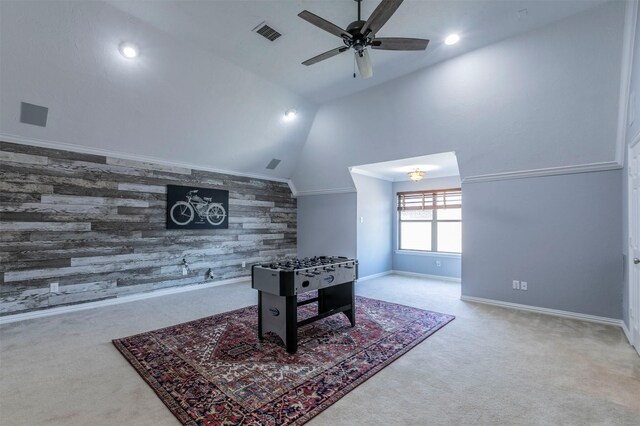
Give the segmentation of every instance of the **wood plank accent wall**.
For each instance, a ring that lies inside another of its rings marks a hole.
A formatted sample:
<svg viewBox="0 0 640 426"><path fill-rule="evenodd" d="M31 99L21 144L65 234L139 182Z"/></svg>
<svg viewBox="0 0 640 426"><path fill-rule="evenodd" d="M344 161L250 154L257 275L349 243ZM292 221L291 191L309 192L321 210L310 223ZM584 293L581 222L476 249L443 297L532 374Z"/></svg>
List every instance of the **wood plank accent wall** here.
<svg viewBox="0 0 640 426"><path fill-rule="evenodd" d="M250 264L296 253L297 219L296 201L286 183L88 154L0 142L0 315L110 298L164 288L205 282L205 272L212 267L215 281L250 275ZM166 230L166 184L188 185L229 190L229 229L209 230ZM181 261L184 257L189 262L191 271L186 277L182 275ZM59 282L59 292L50 294L49 284Z"/></svg>

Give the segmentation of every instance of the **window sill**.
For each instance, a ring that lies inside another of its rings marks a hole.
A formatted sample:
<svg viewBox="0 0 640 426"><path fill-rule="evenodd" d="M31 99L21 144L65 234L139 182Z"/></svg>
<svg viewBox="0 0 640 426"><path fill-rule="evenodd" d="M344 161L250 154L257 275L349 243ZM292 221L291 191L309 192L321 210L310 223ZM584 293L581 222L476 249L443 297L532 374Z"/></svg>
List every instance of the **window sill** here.
<svg viewBox="0 0 640 426"><path fill-rule="evenodd" d="M411 250L394 250L394 254L409 255L426 256L430 257L453 258L461 258L461 254L457 253L441 252L415 251Z"/></svg>

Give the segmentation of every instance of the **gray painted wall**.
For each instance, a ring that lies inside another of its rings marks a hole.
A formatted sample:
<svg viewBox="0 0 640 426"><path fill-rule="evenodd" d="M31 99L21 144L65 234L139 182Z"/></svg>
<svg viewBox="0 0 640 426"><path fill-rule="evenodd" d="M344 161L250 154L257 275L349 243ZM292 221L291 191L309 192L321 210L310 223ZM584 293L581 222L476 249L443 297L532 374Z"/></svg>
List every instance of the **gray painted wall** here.
<svg viewBox="0 0 640 426"><path fill-rule="evenodd" d="M424 179L418 183L412 182L393 182L392 195L390 203L393 207L393 236L392 241L394 250L392 260L393 266L393 270L457 278L461 278L461 256L430 254L411 254L406 252L400 253L397 251L398 245L398 234L396 202L396 196L397 192L421 190L446 189L460 187L460 176L431 179ZM439 261L441 266L436 266Z"/></svg>
<svg viewBox="0 0 640 426"><path fill-rule="evenodd" d="M622 256L621 170L479 183L463 184L463 234L462 295L484 298L618 319L622 318L623 265ZM528 281L528 291L512 290L513 279Z"/></svg>
<svg viewBox="0 0 640 426"><path fill-rule="evenodd" d="M392 270L392 234L393 208L388 199L392 196L392 182L353 173L351 174L357 189L357 255L359 263L359 276L364 277Z"/></svg>
<svg viewBox="0 0 640 426"><path fill-rule="evenodd" d="M354 187L347 167L455 150L462 178L493 173L613 161L615 157L622 44L625 2L614 1L531 32L496 43L354 95L323 105L319 108L292 179L299 192Z"/></svg>
<svg viewBox="0 0 640 426"><path fill-rule="evenodd" d="M209 268L213 270L215 281L250 275L250 264L296 253L296 203L287 184L283 183L157 164L0 142L0 315L75 303L105 299L170 287L202 283ZM224 189L229 191L229 228L210 230L166 230L166 188L167 184L183 185ZM190 264L190 271L185 277L179 264L184 257ZM48 287L51 282L59 282L59 292L51 293Z"/></svg>
<svg viewBox="0 0 640 426"><path fill-rule="evenodd" d="M297 203L298 209L298 256L305 257L324 255L337 255L351 257L356 257L357 253L356 221L357 213L357 197L355 192L349 193L319 195L298 197Z"/></svg>

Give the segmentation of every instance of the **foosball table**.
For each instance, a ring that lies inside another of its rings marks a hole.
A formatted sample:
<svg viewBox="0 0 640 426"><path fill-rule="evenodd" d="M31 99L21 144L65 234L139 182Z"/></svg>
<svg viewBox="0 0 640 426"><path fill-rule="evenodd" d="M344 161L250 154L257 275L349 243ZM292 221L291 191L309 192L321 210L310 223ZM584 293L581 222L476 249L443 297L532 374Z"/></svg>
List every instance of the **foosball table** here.
<svg viewBox="0 0 640 426"><path fill-rule="evenodd" d="M283 340L288 353L292 354L296 353L298 344L297 328L338 313L344 313L350 321L352 327L355 326L355 303L354 284L358 277L358 260L342 257L318 256L320 257L287 259L266 264L252 265L252 287L258 290L258 338L262 340L265 332L273 332ZM297 307L316 302L318 303L318 314L298 322ZM298 295L317 290L318 296L298 301Z"/></svg>

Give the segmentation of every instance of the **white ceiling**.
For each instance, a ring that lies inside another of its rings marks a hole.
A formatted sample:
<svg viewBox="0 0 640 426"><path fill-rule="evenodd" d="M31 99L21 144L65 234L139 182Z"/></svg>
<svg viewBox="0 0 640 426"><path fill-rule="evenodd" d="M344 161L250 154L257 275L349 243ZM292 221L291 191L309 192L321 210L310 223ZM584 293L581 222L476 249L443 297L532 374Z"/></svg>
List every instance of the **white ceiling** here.
<svg viewBox="0 0 640 426"><path fill-rule="evenodd" d="M144 161L162 161L193 167L271 178L287 179L291 176L315 115L316 106L292 91L190 43L185 43L101 1L18 1L0 0L0 138L10 141L55 145L66 150L89 149L93 152L140 158ZM20 101L49 107L47 127L40 127L19 123ZM141 55L134 60L125 59L117 49L122 41L136 42L141 47ZM284 123L283 115L290 107L299 111L296 120ZM273 158L283 160L274 171L265 168Z"/></svg>
<svg viewBox="0 0 640 426"><path fill-rule="evenodd" d="M424 179L459 176L458 166L455 153L450 152L422 156L390 161L356 166L349 168L351 172L373 177L393 182L406 181L410 180L408 174L417 168L425 173Z"/></svg>
<svg viewBox="0 0 640 426"><path fill-rule="evenodd" d="M352 79L353 57L346 53L310 67L301 66L302 61L340 45L341 41L296 16L304 8L344 27L356 17L356 3L350 0L173 0L151 1L0 0L0 136L7 140L51 142L70 149L81 148L191 166L284 180L293 176L311 132L332 129L353 130L359 138L364 129L352 121L353 109L326 124L317 122L317 104L372 87L440 61L579 12L604 0L514 0L432 1L406 0L378 35L383 36L430 38L432 42L425 52L371 52L375 75L370 80ZM21 101L49 107L49 120L46 128L19 123ZM272 43L250 30L264 20L284 35ZM116 49L123 40L139 44L142 54L134 61L124 59ZM444 46L442 40L450 31L458 31L463 38L457 46ZM291 107L300 112L295 122L283 123L281 115ZM355 114L375 114L378 103L359 105ZM363 14L366 18L378 4L377 0L363 0ZM392 128L399 118L395 110L381 119ZM276 170L265 169L273 157L283 160ZM518 20L517 12L527 8L527 17Z"/></svg>
<svg viewBox="0 0 640 426"><path fill-rule="evenodd" d="M493 42L536 28L579 12L604 2L599 0L406 0L378 34L382 37L410 37L431 39L431 43L425 52L373 51L370 56L374 65L374 77L367 80L353 78L354 56L348 52L309 67L303 66L301 62L323 52L343 45L340 39L313 26L296 15L306 9L344 28L356 18L356 2L348 0L234 0L199 1L185 0L139 1L108 0L112 5L159 29L188 43L195 43L224 58L316 102L322 102L362 90ZM263 21L284 35L272 43L250 30ZM458 32L463 39L456 46L444 46L443 40L450 32ZM362 5L363 18L368 17L380 0L363 0ZM519 18L517 13L526 8L526 16Z"/></svg>

